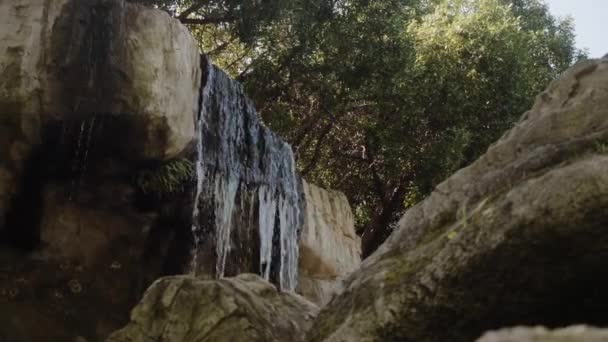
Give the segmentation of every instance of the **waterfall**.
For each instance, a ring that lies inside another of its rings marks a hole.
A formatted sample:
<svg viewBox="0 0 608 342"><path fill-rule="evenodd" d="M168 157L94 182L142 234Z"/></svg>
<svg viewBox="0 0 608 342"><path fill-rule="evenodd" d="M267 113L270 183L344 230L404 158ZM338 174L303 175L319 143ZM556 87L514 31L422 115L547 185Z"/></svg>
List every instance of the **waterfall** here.
<svg viewBox="0 0 608 342"><path fill-rule="evenodd" d="M281 274L280 283L282 288L296 289L297 281L297 276L299 252L298 243L298 230L291 227L300 227L300 209L298 203L289 202L289 196L285 197L281 197L279 203L279 208L281 243ZM290 188L286 189L292 198L299 198L296 181L289 184ZM296 178L295 162L292 157L287 170L290 177L295 180ZM287 145L289 151L289 155L293 155L291 147Z"/></svg>
<svg viewBox="0 0 608 342"><path fill-rule="evenodd" d="M215 209L215 216L216 220L215 224L216 232L216 251L217 255L216 268L216 275L219 277L224 277L227 257L231 248L231 242L232 220L234 214L236 195L238 187L238 180L233 176L229 175L225 181L222 177L217 177L215 181L214 196L216 198Z"/></svg>
<svg viewBox="0 0 608 342"><path fill-rule="evenodd" d="M201 235L200 216L200 201L203 190L204 179L203 150L203 138L202 140L203 125L205 117L205 107L203 103L207 102L209 97L209 88L204 86L201 89L199 104L199 113L196 125L197 138L196 155L196 159L195 163L196 167L196 187L194 199L192 218L192 230L194 238L194 242L195 246L191 265L192 273L196 274L197 270L197 253L200 242ZM212 83L213 77L213 68L207 68L206 79L203 84L204 85Z"/></svg>
<svg viewBox="0 0 608 342"><path fill-rule="evenodd" d="M72 179L71 188L69 192L69 199L72 200L77 193L85 175L86 171L89 153L90 152L97 114L95 114L89 119L84 119L81 121L78 135L76 143L76 147L72 161L72 171L77 175Z"/></svg>
<svg viewBox="0 0 608 342"><path fill-rule="evenodd" d="M269 280L272 255L272 244L276 213L276 201L274 200L275 192L271 190L268 186L260 186L258 191L259 195L258 199L259 203L259 213L258 211L259 223L260 249L260 271L262 276L267 280Z"/></svg>
<svg viewBox="0 0 608 342"><path fill-rule="evenodd" d="M295 163L291 147L259 121L252 101L245 96L243 87L205 59L204 67L207 75L201 94L201 107L198 121L197 166L197 185L192 227L197 247L204 240L213 239L215 263L215 276L220 277L234 275L236 269L242 270L242 264L254 265L244 271L257 273L266 279L275 283L285 290L294 290L297 284L298 234L301 227L299 182L295 169ZM244 237L255 236L259 238L246 244L259 246L259 255L253 255L252 248L235 247L234 237L238 236L242 245ZM201 216L201 210L213 211ZM210 253L206 251L196 250L195 258L198 253ZM254 230L256 234L245 234ZM197 270L195 261L192 266Z"/></svg>

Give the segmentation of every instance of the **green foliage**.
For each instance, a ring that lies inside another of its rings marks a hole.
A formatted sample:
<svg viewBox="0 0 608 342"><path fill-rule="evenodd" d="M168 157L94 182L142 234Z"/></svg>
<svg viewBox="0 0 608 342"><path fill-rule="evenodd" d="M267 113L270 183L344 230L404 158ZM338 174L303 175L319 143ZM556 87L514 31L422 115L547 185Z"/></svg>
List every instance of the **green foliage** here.
<svg viewBox="0 0 608 342"><path fill-rule="evenodd" d="M597 141L595 145L595 149L597 153L604 154L608 154L608 142L602 141Z"/></svg>
<svg viewBox="0 0 608 342"><path fill-rule="evenodd" d="M547 84L583 54L575 48L571 22L554 19L540 1L470 0L445 0L441 1L346 1L332 19L307 29L308 50L303 54L295 47L279 52L273 61L288 60L288 64L254 60L252 70L244 80L263 110L264 117L273 129L279 130L293 145L298 155L300 168L310 180L345 192L354 206L360 231L379 231L391 224L402 211L422 198L447 176L474 160L530 107L533 99ZM380 237L364 233L364 244L369 244L368 253L390 232L384 232Z"/></svg>
<svg viewBox="0 0 608 342"><path fill-rule="evenodd" d="M267 124L292 144L301 172L309 181L345 192L354 208L359 232L363 234L365 254L374 249L390 232L388 228L403 211L420 200L451 173L473 161L530 107L535 95L584 53L575 48L572 21L553 18L541 0L351 0L197 1L179 1L181 11L195 3L207 4L187 18L239 17L218 24L190 26L204 49L211 54L215 62L243 82Z"/></svg>
<svg viewBox="0 0 608 342"><path fill-rule="evenodd" d="M156 168L152 169L145 169L140 171L136 178L136 184L143 193L155 195L159 197L166 195L184 191L187 185L193 182L196 178L195 164L187 159L176 159L163 164Z"/></svg>

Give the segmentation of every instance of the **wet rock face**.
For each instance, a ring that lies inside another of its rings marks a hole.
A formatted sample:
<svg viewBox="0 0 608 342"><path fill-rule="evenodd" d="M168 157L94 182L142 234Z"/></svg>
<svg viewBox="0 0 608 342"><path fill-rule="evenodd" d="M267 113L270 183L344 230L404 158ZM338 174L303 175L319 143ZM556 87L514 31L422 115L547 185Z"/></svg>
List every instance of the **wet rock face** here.
<svg viewBox="0 0 608 342"><path fill-rule="evenodd" d="M147 286L160 276L182 272L190 262L192 245L191 220L192 192L185 191L171 199L158 199L143 195L135 181L140 171L179 157L190 157L195 134L201 76L198 46L186 29L165 13L114 0L56 1L19 0L0 2L0 101L0 265L0 317L4 323L0 329L0 341L71 341L79 336L91 341L100 340L127 321L130 308L136 303Z"/></svg>
<svg viewBox="0 0 608 342"><path fill-rule="evenodd" d="M126 123L130 123L131 136L125 136L124 155L132 159L167 159L180 154L195 137L194 122L197 112L201 76L199 50L196 42L186 28L165 13L116 0L51 1L33 0L19 0L0 2L2 17L0 29L0 67L3 77L0 81L0 115L19 115L14 127L33 142L39 137L41 126L48 121L87 118L96 114L110 114L122 116ZM107 139L115 137L107 132Z"/></svg>
<svg viewBox="0 0 608 342"><path fill-rule="evenodd" d="M199 146L200 165L197 171L199 180L197 210L195 217L195 234L198 240L197 255L197 273L219 276L229 276L241 273L256 273L287 290L293 290L297 282L298 238L302 223L303 200L300 180L296 173L294 157L290 146L260 122L252 102L244 93L241 85L207 61L206 66L206 81L202 91L202 107L199 127L201 140Z"/></svg>
<svg viewBox="0 0 608 342"><path fill-rule="evenodd" d="M85 172L77 177L63 172L60 167L66 160L40 159L41 172L27 174L25 189L12 204L0 243L0 283L0 316L4 323L0 332L0 340L16 341L71 341L78 335L96 342L128 321L128 312L137 301L147 286L160 276L184 272L191 258L192 238L190 228L191 193L184 194L184 198L147 204L131 179L136 169L112 159L103 159L92 152ZM45 327L42 331L33 327Z"/></svg>
<svg viewBox="0 0 608 342"><path fill-rule="evenodd" d="M40 168L34 160L47 152L49 142L44 140L48 130L57 125L68 127L69 138L82 140L78 158L85 160L90 141L93 137L98 147L111 152L114 156L131 161L166 160L182 154L195 138L194 124L197 116L201 74L199 51L196 42L184 27L165 13L116 0L56 1L19 0L0 2L0 72L3 76L0 80L0 188L0 231L4 224L9 207L19 192L27 168Z"/></svg>
<svg viewBox="0 0 608 342"><path fill-rule="evenodd" d="M79 338L97 342L128 321L128 313L144 291L157 277L190 272L195 248L196 274L209 277L247 272L259 273L284 289L294 289L297 280L298 236L302 220L301 188L290 147L259 122L251 101L245 97L239 84L199 56L198 45L187 29L163 12L115 0L0 0L0 115L0 266L0 300L0 341L70 341ZM139 181L144 174L149 175L181 161L182 165L197 165L196 175L189 169L178 177L184 182L169 191L146 192Z"/></svg>
<svg viewBox="0 0 608 342"><path fill-rule="evenodd" d="M353 215L348 201L343 193L336 191L326 190L303 181L304 197L306 201L304 220L300 242L299 276L297 292L321 306L328 302L332 297L342 289L341 283L349 274L357 269L361 262L361 240L355 232Z"/></svg>
<svg viewBox="0 0 608 342"><path fill-rule="evenodd" d="M521 327L506 329L494 332L489 332L483 335L477 342L604 342L608 341L608 330L584 326L573 326L567 328L557 329L552 331L542 327L537 327L531 328L525 327Z"/></svg>
<svg viewBox="0 0 608 342"><path fill-rule="evenodd" d="M345 290L325 307L310 330L308 341L472 341L486 331L504 326L533 325L562 326L579 322L600 325L608 324L605 266L608 217L608 158L606 144L608 140L608 59L584 61L565 73L538 97L534 107L478 160L447 179L425 200L407 212L390 238L347 280Z"/></svg>
<svg viewBox="0 0 608 342"><path fill-rule="evenodd" d="M281 292L258 276L250 274L244 274L237 277L218 280L207 280L186 276L163 278L154 283L146 293L139 305L132 311L130 323L124 328L111 335L106 342L143 342L147 341L170 342L180 342L197 341L202 342L243 341L276 342L291 341L298 342L304 340L304 333L309 327L318 311L317 307L300 296L287 292Z"/></svg>

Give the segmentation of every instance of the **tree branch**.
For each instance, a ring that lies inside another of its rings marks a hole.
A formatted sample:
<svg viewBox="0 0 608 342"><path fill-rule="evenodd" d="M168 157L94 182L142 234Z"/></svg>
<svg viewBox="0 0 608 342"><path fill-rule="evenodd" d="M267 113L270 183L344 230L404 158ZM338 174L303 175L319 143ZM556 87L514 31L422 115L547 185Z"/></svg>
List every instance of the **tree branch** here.
<svg viewBox="0 0 608 342"><path fill-rule="evenodd" d="M317 126L317 124L320 120L323 113L322 111L317 111L317 113L306 118L300 127L296 132L295 136L292 142L292 146L294 149L294 153L297 155L301 144L305 137L310 133L313 128Z"/></svg>
<svg viewBox="0 0 608 342"><path fill-rule="evenodd" d="M181 19L186 19L190 14L194 13L211 2L211 0L203 0L201 1L196 3L187 9L178 16L178 19L183 20Z"/></svg>
<svg viewBox="0 0 608 342"><path fill-rule="evenodd" d="M317 166L320 155L321 149L323 147L323 143L325 139L334 126L335 121L331 120L326 126L320 136L315 147L315 150L311 159L308 164L302 172L302 176L306 176Z"/></svg>
<svg viewBox="0 0 608 342"><path fill-rule="evenodd" d="M214 24L232 22L236 21L237 18L231 15L225 15L227 16L219 17L197 18L186 18L180 19L180 20L182 24L201 25Z"/></svg>
<svg viewBox="0 0 608 342"><path fill-rule="evenodd" d="M385 194L385 185L382 180L375 166L376 161L374 152L369 141L369 136L366 136L364 145L366 150L366 156L364 157L367 161L372 172L372 176L375 192L379 199L380 203L385 204L387 200Z"/></svg>

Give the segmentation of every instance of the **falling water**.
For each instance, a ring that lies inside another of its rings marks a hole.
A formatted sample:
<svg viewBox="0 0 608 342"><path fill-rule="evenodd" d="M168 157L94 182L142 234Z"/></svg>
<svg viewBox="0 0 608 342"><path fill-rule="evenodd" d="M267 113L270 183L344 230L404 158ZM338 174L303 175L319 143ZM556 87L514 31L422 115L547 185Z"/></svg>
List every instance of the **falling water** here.
<svg viewBox="0 0 608 342"><path fill-rule="evenodd" d="M299 254L298 243L298 230L291 228L294 226L299 227L299 222L300 212L298 203L292 203L285 197L281 197L279 201L280 232L281 236L281 260L280 283L282 288L295 289L297 282L297 271ZM288 171L292 179L296 179L295 163L292 158ZM297 197L298 190L297 184L295 182L288 184L293 187L285 190ZM291 155L291 148L287 146Z"/></svg>
<svg viewBox="0 0 608 342"><path fill-rule="evenodd" d="M234 213L236 195L238 187L238 180L232 176L228 176L226 181L220 177L216 178L214 191L216 200L215 207L216 247L217 258L216 267L216 275L222 278L225 274L226 260L231 248L231 241L230 237L232 229L232 220Z"/></svg>
<svg viewBox="0 0 608 342"><path fill-rule="evenodd" d="M236 229L257 229L258 241L248 241L249 244L259 244L258 268L249 270L258 273L265 278L275 282L284 290L294 290L297 282L298 234L300 227L300 196L292 151L289 145L260 123L252 102L244 94L242 86L207 61L205 66L208 74L202 93L201 112L198 125L199 135L197 153L197 188L193 218L193 230L197 243L213 234L216 264L215 273L217 277L231 275L227 263L240 261L239 254L246 255L249 251L240 250L234 246L233 235L237 233ZM202 218L199 211L202 204L214 212ZM251 227L234 226L236 221L248 223ZM212 229L201 229L202 226L212 226ZM209 236L200 236L204 230ZM273 269L278 270L273 277Z"/></svg>
<svg viewBox="0 0 608 342"><path fill-rule="evenodd" d="M82 162L81 173L81 177L83 177L86 172L86 170L88 159L89 153L91 146L94 128L95 128L95 122L97 118L97 114L94 114L92 118L90 120L90 124L88 130L86 141L86 143L84 147L84 153Z"/></svg>
<svg viewBox="0 0 608 342"><path fill-rule="evenodd" d="M194 197L193 211L192 216L192 232L193 232L195 248L191 263L191 267L192 273L196 274L198 268L197 265L197 251L200 244L200 221L199 216L200 212L199 205L201 194L203 190L203 178L204 174L202 162L202 139L200 138L201 134L202 120L203 116L199 114L199 118L197 121L197 130L198 134L197 143L197 158L195 163L196 167L196 189Z"/></svg>
<svg viewBox="0 0 608 342"><path fill-rule="evenodd" d="M209 87L205 86L201 88L198 119L196 125L197 136L196 161L196 189L194 199L192 218L192 229L195 245L194 254L192 258L191 267L192 273L196 274L198 268L197 265L197 255L198 247L200 244L201 232L200 219L200 201L204 186L205 172L203 162L203 131L206 107L202 104L208 101L209 97ZM212 84L213 80L213 68L207 68L206 73L206 79L204 85Z"/></svg>
<svg viewBox="0 0 608 342"><path fill-rule="evenodd" d="M76 143L76 148L72 162L72 171L77 175L72 179L71 189L69 195L69 199L72 200L74 195L78 193L78 189L85 175L90 147L91 147L94 128L97 115L95 115L91 118L82 120L80 126L78 137Z"/></svg>
<svg viewBox="0 0 608 342"><path fill-rule="evenodd" d="M262 276L267 280L269 280L272 255L272 243L274 230L276 211L276 207L275 192L271 190L268 186L259 186L259 214L260 256L260 271Z"/></svg>

